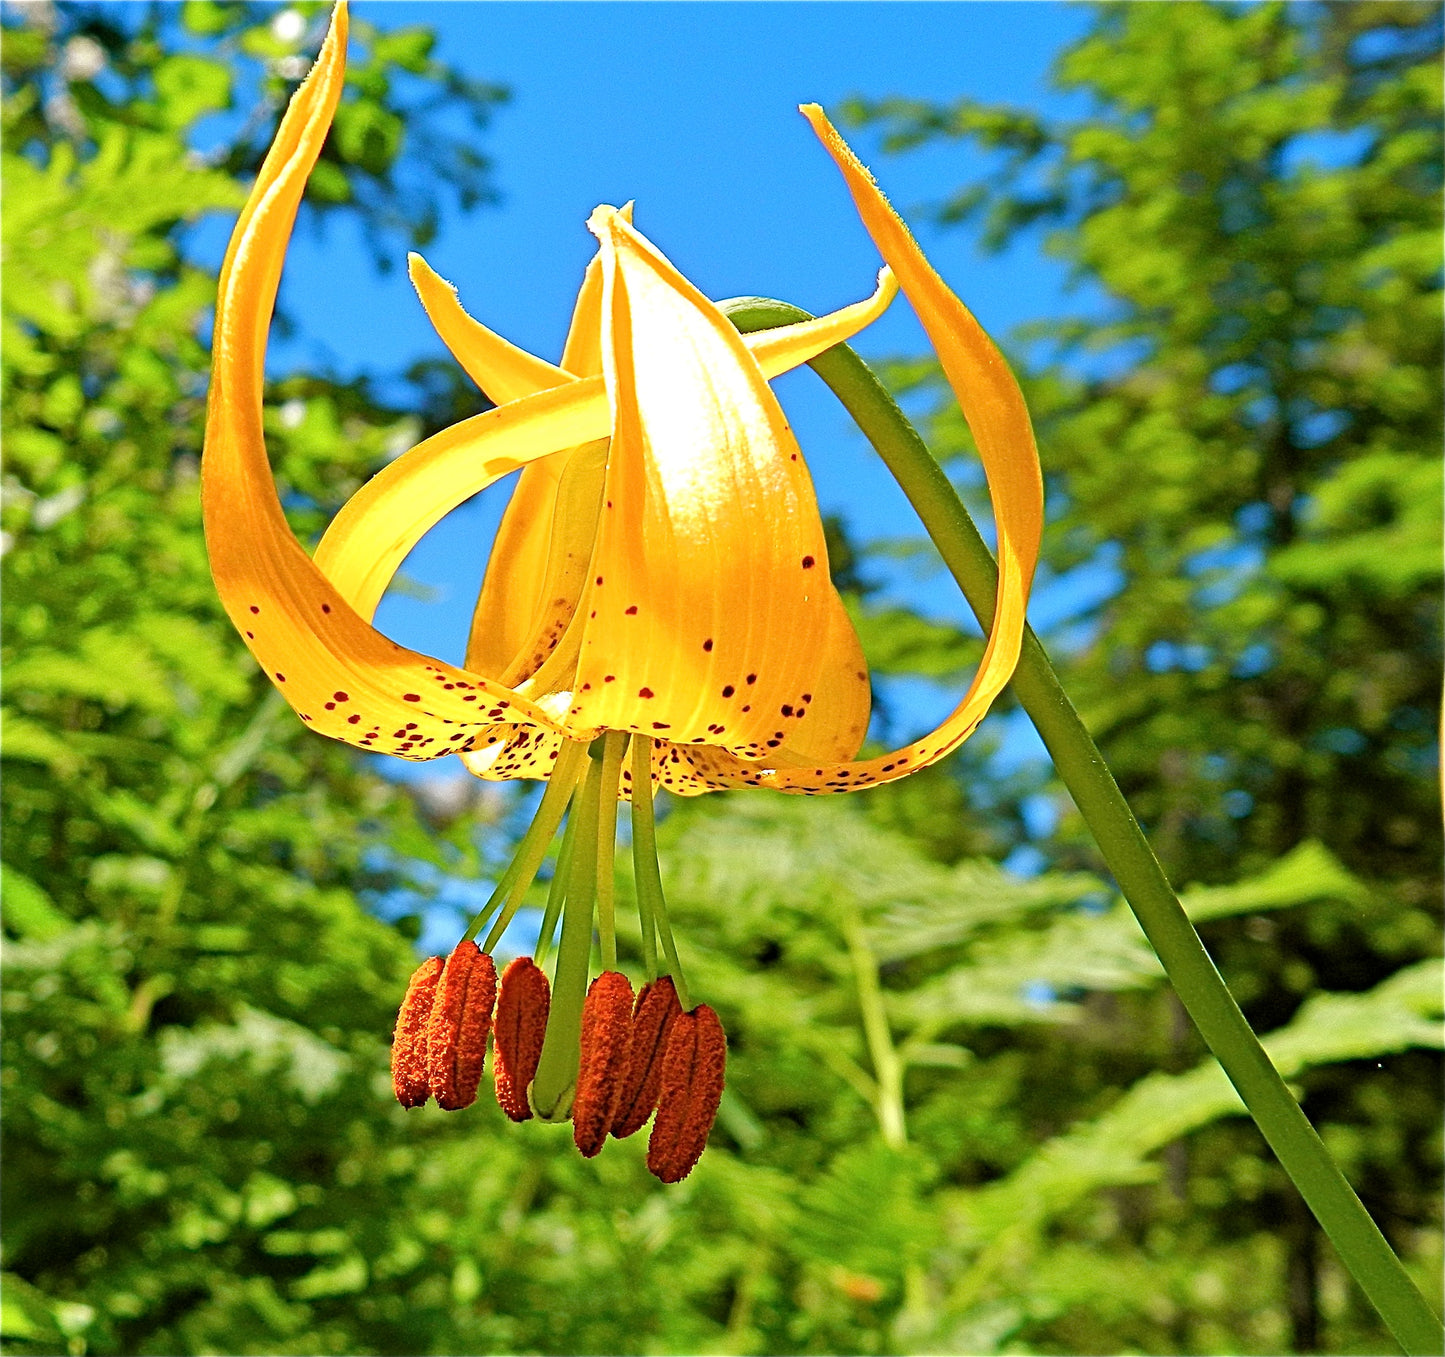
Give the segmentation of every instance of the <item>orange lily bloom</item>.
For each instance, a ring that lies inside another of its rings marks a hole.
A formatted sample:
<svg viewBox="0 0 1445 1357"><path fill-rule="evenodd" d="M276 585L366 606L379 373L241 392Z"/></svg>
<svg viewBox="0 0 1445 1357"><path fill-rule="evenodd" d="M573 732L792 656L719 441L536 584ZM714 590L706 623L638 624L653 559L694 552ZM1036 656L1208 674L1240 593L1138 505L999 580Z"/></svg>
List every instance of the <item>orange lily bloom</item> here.
<svg viewBox="0 0 1445 1357"><path fill-rule="evenodd" d="M1012 374L977 322L938 277L869 175L815 105L802 110L842 172L861 218L887 264L872 297L817 320L745 336L631 225L630 209L597 208L588 223L600 247L585 276L559 366L522 352L467 316L446 283L413 255L410 276L439 335L495 406L424 441L379 472L343 507L310 558L285 522L261 432L266 338L290 231L343 88L347 17L343 0L313 71L294 96L236 227L220 275L203 474L204 526L218 593L258 661L302 719L327 737L416 760L456 753L477 777L552 779L533 835L523 844L502 923L510 917L583 777L588 746L601 735L585 795L615 803L623 782L649 817L652 784L686 795L746 785L799 794L844 791L903 777L944 757L971 734L1015 668L1042 525L1042 479L1026 409ZM855 760L869 721L868 667L829 572L824 536L809 473L768 380L851 336L883 312L900 287L920 317L974 434L994 502L1000 572L995 615L980 669L956 710L932 733L890 754ZM461 667L400 647L370 625L377 604L408 551L450 510L515 469L523 471L498 533ZM588 872L586 936L590 945L593 896L610 940L611 814ZM544 1048L537 1080L554 1086L539 1113L564 1116L570 1099L565 1066ZM582 992L573 978L552 1000L547 1033L579 1031ZM676 971L665 918L656 922ZM698 1139L673 1129L671 1145ZM652 925L644 944L653 971Z"/></svg>

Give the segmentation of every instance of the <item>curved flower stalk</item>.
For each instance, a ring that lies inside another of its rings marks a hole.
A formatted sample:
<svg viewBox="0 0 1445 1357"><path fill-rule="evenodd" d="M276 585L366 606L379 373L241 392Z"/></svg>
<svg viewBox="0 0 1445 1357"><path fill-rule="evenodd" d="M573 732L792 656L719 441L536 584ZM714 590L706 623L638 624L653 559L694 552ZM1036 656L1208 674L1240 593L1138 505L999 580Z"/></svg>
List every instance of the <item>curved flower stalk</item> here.
<svg viewBox="0 0 1445 1357"><path fill-rule="evenodd" d="M843 173L862 220L886 262L873 297L824 317L744 337L632 224L630 208L599 207L588 221L599 251L586 273L559 365L518 350L465 314L451 288L414 255L410 275L439 335L496 407L437 434L384 468L342 508L311 559L287 527L266 455L261 416L265 343L289 232L342 91L347 18L342 2L314 70L293 98L235 230L220 276L203 478L206 536L219 595L258 661L304 722L331 738L416 760L456 753L477 777L547 779L537 817L495 893L449 961L428 961L410 990L397 1031L398 1097L465 1105L475 1092L457 1092L458 1051L475 1073L490 1029L494 986L469 983L477 933L491 922L479 955L490 954L567 820L535 964L503 975L497 1034L499 1093L509 1114L566 1118L579 1098L578 1147L594 1154L609 1130L639 1125L639 1088L660 1099L649 1162L668 1182L685 1175L699 1155L722 1089L723 1031L709 1008L689 1006L651 848L652 792L658 785L684 795L747 785L803 794L844 791L903 777L944 757L970 735L1016 666L1042 523L1042 482L1029 420L1013 376L976 321L940 280L869 176L815 105L802 110ZM888 754L857 760L870 713L867 664L829 573L824 535L808 470L768 381L849 337L883 312L900 287L921 319L974 433L994 503L1000 552L997 603L982 664L958 707L932 734ZM370 626L377 603L408 551L449 510L515 469L523 472L496 539L460 668L393 643ZM645 970L673 999L650 987L637 1000L617 969L611 893L617 799L631 797ZM537 981L559 919L562 928L550 990ZM605 975L587 989L595 917Z"/></svg>

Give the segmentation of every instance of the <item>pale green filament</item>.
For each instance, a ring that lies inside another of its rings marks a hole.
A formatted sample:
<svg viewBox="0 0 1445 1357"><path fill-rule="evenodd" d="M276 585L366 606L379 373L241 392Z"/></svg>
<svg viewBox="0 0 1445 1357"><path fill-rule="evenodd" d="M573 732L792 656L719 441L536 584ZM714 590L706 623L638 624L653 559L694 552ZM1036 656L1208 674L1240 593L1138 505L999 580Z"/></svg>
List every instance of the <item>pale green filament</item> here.
<svg viewBox="0 0 1445 1357"><path fill-rule="evenodd" d="M683 1010L691 1008L686 984L678 958L671 929L657 861L651 773L652 738L638 735L633 739L632 789L632 829L635 885L644 941L644 955L650 954L655 966L655 950L650 945L654 920L660 934L669 969Z"/></svg>
<svg viewBox="0 0 1445 1357"><path fill-rule="evenodd" d="M615 932L614 873L617 801L620 776L629 735L621 731L608 731L604 740L598 822L596 882L597 900L597 919L603 970L615 970L617 966L617 953Z"/></svg>
<svg viewBox="0 0 1445 1357"><path fill-rule="evenodd" d="M565 899L575 836L576 817L574 813L569 815L560 845L534 954L534 962L539 966L543 965L550 949L558 918Z"/></svg>
<svg viewBox="0 0 1445 1357"><path fill-rule="evenodd" d="M596 854L585 847L596 843L602 786L602 757L594 740L583 785L574 805L576 828L562 917L562 930L553 979L551 1004L541 1056L531 1091L532 1107L543 1121L560 1121L568 1118L575 1089L580 1057L581 1014L586 992L590 961L597 864Z"/></svg>
<svg viewBox="0 0 1445 1357"><path fill-rule="evenodd" d="M564 740L533 822L520 843L511 865L484 912L489 914L499 893L505 890L506 904L486 938L482 950L491 953L517 912L544 858L574 792L587 747L578 741ZM480 927L481 915L467 936Z"/></svg>

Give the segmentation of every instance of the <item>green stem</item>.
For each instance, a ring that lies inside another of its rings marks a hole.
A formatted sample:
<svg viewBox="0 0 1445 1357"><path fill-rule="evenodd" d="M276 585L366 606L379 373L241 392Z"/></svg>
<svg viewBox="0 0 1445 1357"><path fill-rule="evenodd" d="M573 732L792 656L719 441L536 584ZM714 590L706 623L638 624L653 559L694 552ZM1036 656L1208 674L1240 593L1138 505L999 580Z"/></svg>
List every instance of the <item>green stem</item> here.
<svg viewBox="0 0 1445 1357"><path fill-rule="evenodd" d="M542 1051L531 1091L532 1106L543 1121L564 1120L570 1110L580 1059L581 1012L585 998L590 962L597 862L595 852L588 849L596 842L602 780L601 758L592 756L574 811L577 827L563 913L562 932L553 979L551 1003Z"/></svg>
<svg viewBox="0 0 1445 1357"><path fill-rule="evenodd" d="M876 958L869 944L856 906L850 902L844 907L842 929L853 967L865 1037L876 1078L877 1095L874 1105L884 1143L894 1150L902 1150L907 1142L903 1089L903 1067L892 1039L879 979Z"/></svg>
<svg viewBox="0 0 1445 1357"><path fill-rule="evenodd" d="M652 739L635 735L633 744L632 823L635 886L641 911L645 908L655 920L681 1006L686 1011L692 1010L688 991L677 954L661 883L656 850L651 763Z"/></svg>
<svg viewBox="0 0 1445 1357"><path fill-rule="evenodd" d="M1349 1270L1408 1354L1441 1353L1445 1330L1337 1166L1258 1041L1198 937L1108 767L1062 687L1040 643L1029 628L1011 686L1034 723L1117 883L1200 1033ZM899 482L983 627L991 627L998 570L994 559L936 460L872 371L844 344L816 357L811 365L844 405ZM747 298L726 307L736 327L746 332L809 319L801 309L765 299Z"/></svg>
<svg viewBox="0 0 1445 1357"><path fill-rule="evenodd" d="M624 731L608 731L604 740L596 849L597 913L602 965L604 970L617 970L614 896L615 892L615 870L616 811L621 770L629 736Z"/></svg>

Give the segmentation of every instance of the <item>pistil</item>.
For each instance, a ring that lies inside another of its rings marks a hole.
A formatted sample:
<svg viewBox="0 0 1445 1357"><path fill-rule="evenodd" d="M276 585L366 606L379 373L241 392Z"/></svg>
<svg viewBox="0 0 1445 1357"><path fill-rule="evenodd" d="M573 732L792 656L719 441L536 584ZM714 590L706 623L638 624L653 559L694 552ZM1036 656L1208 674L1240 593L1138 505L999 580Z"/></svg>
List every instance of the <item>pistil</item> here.
<svg viewBox="0 0 1445 1357"><path fill-rule="evenodd" d="M565 1121L570 1111L577 1080L582 1007L585 996L590 959L597 865L596 851L586 851L597 842L602 785L601 739L593 742L583 785L573 804L576 828L553 983L552 1000L542 1052L529 1099L536 1114L544 1121Z"/></svg>

